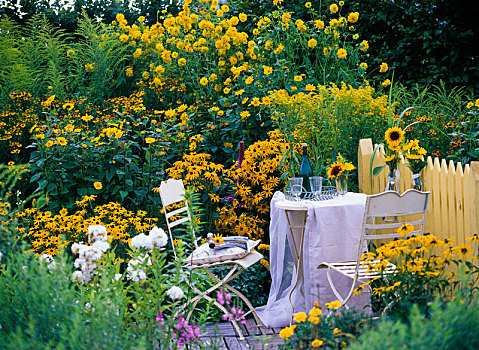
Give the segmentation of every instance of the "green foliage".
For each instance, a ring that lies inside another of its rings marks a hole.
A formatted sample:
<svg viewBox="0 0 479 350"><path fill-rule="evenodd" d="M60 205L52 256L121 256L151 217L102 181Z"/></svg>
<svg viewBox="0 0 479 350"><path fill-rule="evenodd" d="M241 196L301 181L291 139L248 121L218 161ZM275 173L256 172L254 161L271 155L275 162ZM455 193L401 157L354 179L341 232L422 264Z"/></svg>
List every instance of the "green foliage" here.
<svg viewBox="0 0 479 350"><path fill-rule="evenodd" d="M471 2L464 2L445 0L422 0L413 2L405 0L364 0L348 3L344 6L360 13L360 20L358 24L358 29L370 42L370 60L366 62L371 66L378 66L382 61L386 62L395 70L397 78L408 86L413 87L417 84L422 87L437 84L442 80L446 83L448 90L457 86L465 87L470 91L479 91L479 73L476 62L479 57L479 50L472 43L476 41L479 33L474 12L470 8L476 6Z"/></svg>
<svg viewBox="0 0 479 350"><path fill-rule="evenodd" d="M115 34L110 27L100 22L95 22L83 12L83 17L78 22L78 29L75 33L77 37L76 43L70 46L70 56L72 63L70 78L70 88L72 92L75 91L77 96L89 96L89 100L94 104L101 105L105 99L115 96L119 87L125 83L124 69L125 65L125 60L129 57L127 54L127 48L120 42Z"/></svg>
<svg viewBox="0 0 479 350"><path fill-rule="evenodd" d="M21 31L19 26L6 16L0 20L0 59L2 63L0 67L0 106L5 105L8 94L13 91L30 91L31 85L30 72L18 44L21 40Z"/></svg>
<svg viewBox="0 0 479 350"><path fill-rule="evenodd" d="M406 130L409 139L418 139L423 147L427 149L429 154L439 157L460 161L464 164L479 159L478 149L479 145L477 140L478 108L473 101L466 105L465 101L473 98L464 88L447 89L444 83L423 88L417 86L413 90L401 84L395 84L392 98L395 103L395 109L401 111L412 106L412 111L405 114L402 119L403 127L415 123Z"/></svg>
<svg viewBox="0 0 479 350"><path fill-rule="evenodd" d="M62 1L56 0L52 1L42 0L23 0L16 5L14 1L6 1L6 4L0 8L0 18L6 15L12 18L17 22L23 24L37 14L45 15L53 25L64 28L69 32L73 32L77 29L78 21L80 20L82 11L85 11L90 18L101 19L107 23L112 21L117 13L124 13L127 18L131 20L136 18L141 15L145 16L151 21L155 21L159 12L166 9L173 13L177 13L180 6L179 1L161 0L154 0L150 1L140 0L127 2L118 0L93 0L89 1L81 0L75 0L67 5Z"/></svg>
<svg viewBox="0 0 479 350"><path fill-rule="evenodd" d="M255 307L263 305L267 303L271 278L268 270L258 263L245 270L242 274L230 282L231 286L241 291Z"/></svg>
<svg viewBox="0 0 479 350"><path fill-rule="evenodd" d="M32 86L29 90L35 96L41 96L49 93L49 85L51 88L51 92L62 98L66 98L67 79L66 68L67 60L66 56L68 36L63 29L56 29L44 16L36 15L26 23L23 33L25 39L20 47L26 60L26 64L29 70L32 74L30 78Z"/></svg>
<svg viewBox="0 0 479 350"><path fill-rule="evenodd" d="M20 250L16 253L10 253L0 271L0 318L2 326L0 337L0 349L33 349L37 348L52 349L104 348L108 345L120 349L133 348L142 337L127 329L124 318L118 316L118 309L126 306L124 297L118 289L108 289L107 283L101 282L104 288L101 293L88 292L86 288L78 292L70 280L72 264L64 255L58 258L54 269L49 268L46 263L31 255Z"/></svg>
<svg viewBox="0 0 479 350"><path fill-rule="evenodd" d="M400 322L382 321L375 327L360 336L357 343L351 345L348 349L355 350L415 349L420 350L438 349L442 350L451 349L477 349L479 345L479 340L476 335L479 330L479 303L477 297L470 305L459 298L445 305L436 300L431 306L431 315L428 319L419 310L417 306L411 307L408 324Z"/></svg>
<svg viewBox="0 0 479 350"><path fill-rule="evenodd" d="M152 191L154 187L158 187L160 180L164 177L166 165L165 158L160 158L158 154L168 146L158 143L150 145L145 142L144 130L138 129L135 117L123 115L121 120L117 114L110 115L117 119L111 120L112 127L103 129L92 124L90 130L94 134L84 138L81 133L70 132L65 135L66 144L62 146L57 144L47 146L42 139L32 144L37 148L32 152L30 161L32 174L30 181L37 184L37 191L45 191L51 200L49 207L53 210L58 210L62 207L70 209L74 207L74 202L81 196L102 194L101 203L115 202L124 203L125 208L145 209L149 206L151 211L157 214L160 208L159 196ZM58 126L64 129L71 120L65 120L57 115L61 113L54 111L48 114L46 124L49 128L45 135L45 139L58 140L55 130ZM74 128L81 127L82 119L73 121ZM156 131L152 130L146 136L161 137ZM94 186L94 182L101 182L102 188L97 190ZM95 109L92 115L100 119L101 115ZM142 128L149 129L142 123Z"/></svg>

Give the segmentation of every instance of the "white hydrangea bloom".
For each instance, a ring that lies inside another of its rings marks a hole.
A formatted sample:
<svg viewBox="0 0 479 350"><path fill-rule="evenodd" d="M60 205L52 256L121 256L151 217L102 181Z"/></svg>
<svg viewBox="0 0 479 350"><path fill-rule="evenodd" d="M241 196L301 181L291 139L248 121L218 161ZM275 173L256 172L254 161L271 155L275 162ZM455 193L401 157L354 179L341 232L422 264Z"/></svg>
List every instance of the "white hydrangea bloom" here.
<svg viewBox="0 0 479 350"><path fill-rule="evenodd" d="M79 256L81 259L85 259L87 261L97 261L101 259L103 253L102 251L98 249L98 247L91 245L93 246L87 246L83 249L80 249L80 253Z"/></svg>
<svg viewBox="0 0 479 350"><path fill-rule="evenodd" d="M86 263L86 260L81 258L77 258L74 263L75 268L81 268L82 265Z"/></svg>
<svg viewBox="0 0 479 350"><path fill-rule="evenodd" d="M40 256L40 260L48 263L47 268L50 270L56 269L56 263L53 257L54 256L52 256L48 254L44 254Z"/></svg>
<svg viewBox="0 0 479 350"><path fill-rule="evenodd" d="M167 242L168 242L168 238L164 230L156 226L151 229L149 236L151 238L154 247L159 248L166 246Z"/></svg>
<svg viewBox="0 0 479 350"><path fill-rule="evenodd" d="M93 243L97 241L107 241L107 234L106 227L101 225L90 225L88 228L89 235L88 238L90 243Z"/></svg>
<svg viewBox="0 0 479 350"><path fill-rule="evenodd" d="M120 274L116 274L115 273L114 280L118 281L123 278L121 277L124 275Z"/></svg>
<svg viewBox="0 0 479 350"><path fill-rule="evenodd" d="M95 241L95 243L93 243L92 247L94 247L103 253L110 248L110 244L106 241Z"/></svg>
<svg viewBox="0 0 479 350"><path fill-rule="evenodd" d="M48 254L44 254L42 255L41 255L39 259L42 261L45 261L49 263L53 262L54 260L53 256L52 256Z"/></svg>
<svg viewBox="0 0 479 350"><path fill-rule="evenodd" d="M73 254L78 255L79 255L81 248L84 247L84 244L80 243L73 243L71 247L71 250Z"/></svg>
<svg viewBox="0 0 479 350"><path fill-rule="evenodd" d="M182 289L181 288L176 286L172 286L166 293L171 299L180 299L184 297L184 293Z"/></svg>
<svg viewBox="0 0 479 350"><path fill-rule="evenodd" d="M148 236L142 233L131 239L131 247L134 248L142 248L150 250L154 249L153 248L153 243L152 239Z"/></svg>
<svg viewBox="0 0 479 350"><path fill-rule="evenodd" d="M135 267L129 265L127 268L127 278L136 282L146 279L146 274L142 269L135 266Z"/></svg>
<svg viewBox="0 0 479 350"><path fill-rule="evenodd" d="M82 283L83 281L83 275L82 271L74 271L72 275L72 282L75 283Z"/></svg>
<svg viewBox="0 0 479 350"><path fill-rule="evenodd" d="M3 254L0 250L0 261L1 261L3 257Z"/></svg>

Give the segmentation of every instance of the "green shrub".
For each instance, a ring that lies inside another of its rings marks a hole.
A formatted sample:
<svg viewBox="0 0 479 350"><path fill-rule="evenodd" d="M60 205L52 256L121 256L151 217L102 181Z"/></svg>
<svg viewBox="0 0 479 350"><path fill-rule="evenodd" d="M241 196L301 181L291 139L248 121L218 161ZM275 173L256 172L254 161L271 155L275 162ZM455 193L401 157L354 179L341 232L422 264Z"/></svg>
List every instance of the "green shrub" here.
<svg viewBox="0 0 479 350"><path fill-rule="evenodd" d="M431 318L426 318L419 310L417 305L412 307L408 323L388 321L381 321L377 326L361 335L356 343L351 345L348 349L353 350L393 350L408 349L423 350L435 349L439 350L456 349L472 350L479 348L479 339L476 335L479 331L479 302L477 297L470 305L459 298L445 305L436 300L431 306Z"/></svg>
<svg viewBox="0 0 479 350"><path fill-rule="evenodd" d="M358 11L361 17L368 20L358 22L358 31L370 39L371 56L367 62L371 66L378 66L382 61L387 62L396 73L397 78L411 88L417 84L422 87L438 84L441 80L445 82L449 91L454 87L464 87L471 91L479 92L479 73L476 62L479 57L479 50L472 43L476 41L479 33L474 12L471 9L472 3L444 0L422 0L413 2L406 0L363 0L352 2L345 2L348 9Z"/></svg>

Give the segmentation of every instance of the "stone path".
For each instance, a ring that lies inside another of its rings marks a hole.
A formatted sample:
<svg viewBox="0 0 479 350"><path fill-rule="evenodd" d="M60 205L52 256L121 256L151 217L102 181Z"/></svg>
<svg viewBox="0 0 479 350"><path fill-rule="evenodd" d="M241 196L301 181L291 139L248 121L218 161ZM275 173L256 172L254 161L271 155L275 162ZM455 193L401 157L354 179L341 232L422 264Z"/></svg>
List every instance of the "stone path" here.
<svg viewBox="0 0 479 350"><path fill-rule="evenodd" d="M246 325L242 326L243 332L246 339L240 342L238 335L231 324L226 322L222 323L208 325L203 327L204 331L202 338L206 344L216 344L220 350L252 350L277 349L279 345L283 344L283 340L279 336L280 328L274 328L258 327L253 319L246 320ZM269 339L267 345L262 345L261 339Z"/></svg>

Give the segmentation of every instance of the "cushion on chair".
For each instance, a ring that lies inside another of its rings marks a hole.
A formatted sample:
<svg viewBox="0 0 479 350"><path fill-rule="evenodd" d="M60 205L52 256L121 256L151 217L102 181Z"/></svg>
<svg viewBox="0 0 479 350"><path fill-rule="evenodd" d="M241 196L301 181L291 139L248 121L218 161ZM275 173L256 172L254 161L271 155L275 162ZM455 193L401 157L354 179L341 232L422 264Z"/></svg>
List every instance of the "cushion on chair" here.
<svg viewBox="0 0 479 350"><path fill-rule="evenodd" d="M260 242L260 240L255 241L249 240L248 243L249 251L245 251L244 249L238 247L234 247L217 250L210 249L207 242L203 244L190 254L190 255L186 260L188 264L196 265L207 264L224 261L231 260L236 260L241 259L252 253L251 250L255 248Z"/></svg>

